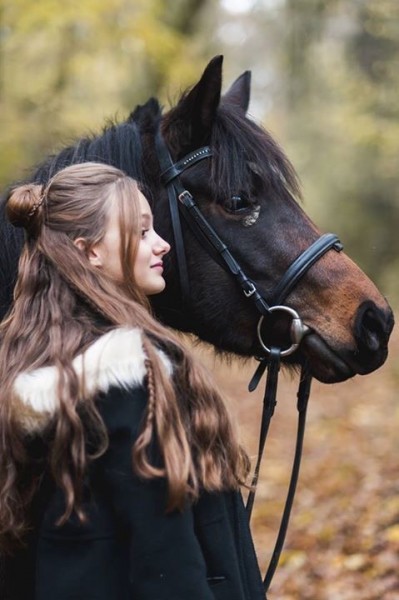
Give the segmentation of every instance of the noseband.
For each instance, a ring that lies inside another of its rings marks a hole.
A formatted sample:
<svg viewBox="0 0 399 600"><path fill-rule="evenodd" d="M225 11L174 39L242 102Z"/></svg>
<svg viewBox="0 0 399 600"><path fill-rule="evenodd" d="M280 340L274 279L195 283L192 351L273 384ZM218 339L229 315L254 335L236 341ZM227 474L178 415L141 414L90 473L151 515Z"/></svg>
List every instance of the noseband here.
<svg viewBox="0 0 399 600"><path fill-rule="evenodd" d="M249 520L252 512L262 456L270 423L276 403L277 384L281 358L294 353L309 330L295 310L284 304L286 298L311 267L329 250L341 251L343 246L336 235L331 233L324 234L299 255L288 268L273 291L268 301L260 294L255 283L244 272L228 248L202 213L191 194L182 184L180 176L183 172L199 162L212 157L212 149L208 146L202 147L174 163L159 130L156 137L156 148L161 170L161 180L167 190L183 304L188 306L190 297L190 288L180 216L182 216L186 223L201 245L206 249L213 259L235 278L245 297L253 302L260 314L257 330L258 340L264 354L258 358L259 364L249 385L249 391L254 391L267 368L267 378L263 405L258 454L251 487L246 506ZM267 592L278 563L284 542L298 478L302 451L308 401L312 379L306 363L302 368L297 396L298 424L295 454L286 501L274 550L264 581L264 587ZM283 348L267 345L262 336L262 325L265 318L282 314L291 319L290 332L290 346Z"/></svg>

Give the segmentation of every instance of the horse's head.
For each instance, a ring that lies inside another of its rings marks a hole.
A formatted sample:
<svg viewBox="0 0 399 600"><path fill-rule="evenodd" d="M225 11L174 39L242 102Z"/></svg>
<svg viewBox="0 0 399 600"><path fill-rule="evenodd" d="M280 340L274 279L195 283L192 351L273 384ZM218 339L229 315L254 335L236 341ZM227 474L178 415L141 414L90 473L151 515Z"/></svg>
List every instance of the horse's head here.
<svg viewBox="0 0 399 600"><path fill-rule="evenodd" d="M319 237L320 233L295 199L299 194L295 172L282 151L268 133L246 117L250 90L250 74L245 72L221 97L221 56L210 62L199 82L163 118L161 126L164 137L175 161L208 143L213 156L197 163L182 173L181 181L193 195L203 214L207 218L246 273L256 284L263 296L267 299L291 263ZM393 316L388 304L371 281L345 254L332 249L313 265L288 296L286 304L296 310L310 330L290 361L300 363L305 356L310 364L313 375L322 381L333 382L373 371L383 364L387 355L387 344L393 324ZM184 244L190 282L190 298L186 308L181 305L180 283L176 267L176 253L172 252L167 274L168 288L155 302L157 313L172 325L193 332L219 349L249 356L258 354L260 349L256 333L259 314L234 280L207 251L187 227L183 225ZM167 203L159 200L154 207L156 224L161 233L173 242ZM270 324L269 333L275 343L284 341L287 324L280 319Z"/></svg>

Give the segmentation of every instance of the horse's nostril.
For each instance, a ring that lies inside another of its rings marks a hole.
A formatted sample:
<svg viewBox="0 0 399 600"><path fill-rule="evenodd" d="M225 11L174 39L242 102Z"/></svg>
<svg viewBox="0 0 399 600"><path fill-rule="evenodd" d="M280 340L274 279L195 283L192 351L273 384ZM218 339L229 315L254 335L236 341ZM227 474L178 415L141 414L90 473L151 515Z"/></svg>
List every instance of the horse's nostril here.
<svg viewBox="0 0 399 600"><path fill-rule="evenodd" d="M380 345L380 339L376 332L373 333L369 331L366 331L364 336L364 340L366 345L370 351L376 351L379 349Z"/></svg>
<svg viewBox="0 0 399 600"><path fill-rule="evenodd" d="M354 336L357 346L356 350L347 357L348 361L355 366L357 373L362 374L366 374L371 372L383 364L386 359L388 351L388 340L394 324L394 319L392 311L388 307L385 309L379 307L371 301L365 301L358 309L354 325Z"/></svg>
<svg viewBox="0 0 399 600"><path fill-rule="evenodd" d="M364 314L361 329L361 333L360 337L365 346L371 351L375 351L379 350L381 338L383 337L383 329L380 321L376 318L371 309L368 309Z"/></svg>
<svg viewBox="0 0 399 600"><path fill-rule="evenodd" d="M390 331L389 315L380 309L371 302L366 302L359 308L355 326L355 336L358 346L359 352L375 353L386 346Z"/></svg>

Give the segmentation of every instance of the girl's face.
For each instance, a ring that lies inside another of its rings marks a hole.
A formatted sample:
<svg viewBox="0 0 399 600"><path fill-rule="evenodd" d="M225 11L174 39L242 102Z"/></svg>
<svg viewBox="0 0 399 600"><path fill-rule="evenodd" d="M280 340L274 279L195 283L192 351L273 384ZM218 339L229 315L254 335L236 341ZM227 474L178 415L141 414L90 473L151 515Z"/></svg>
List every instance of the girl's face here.
<svg viewBox="0 0 399 600"><path fill-rule="evenodd" d="M138 191L139 201L139 209L141 221L141 234L138 245L134 268L134 278L139 289L146 295L151 295L159 293L165 288L165 281L163 277L163 256L169 252L171 246L157 234L153 227L153 216L147 200L142 193ZM105 234L102 240L89 250L89 258L92 264L102 269L115 280L119 282L123 280L123 275L120 260L120 231L118 210L111 212Z"/></svg>
<svg viewBox="0 0 399 600"><path fill-rule="evenodd" d="M152 295L161 292L165 287L165 281L163 277L163 256L168 253L170 249L170 245L157 234L153 227L153 218L151 210L147 200L143 194L139 191L139 197L142 223L141 236L138 247L134 267L134 275L136 283L145 295Z"/></svg>

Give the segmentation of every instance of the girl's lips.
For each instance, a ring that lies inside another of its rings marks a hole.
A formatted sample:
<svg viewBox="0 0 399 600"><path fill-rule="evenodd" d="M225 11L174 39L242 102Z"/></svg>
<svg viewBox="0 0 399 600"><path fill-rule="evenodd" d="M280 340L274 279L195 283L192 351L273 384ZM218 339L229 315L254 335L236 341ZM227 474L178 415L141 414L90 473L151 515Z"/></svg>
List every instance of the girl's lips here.
<svg viewBox="0 0 399 600"><path fill-rule="evenodd" d="M162 270L163 270L163 264L164 263L161 262L157 263L153 265L151 265L151 268L156 268Z"/></svg>

